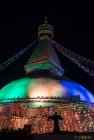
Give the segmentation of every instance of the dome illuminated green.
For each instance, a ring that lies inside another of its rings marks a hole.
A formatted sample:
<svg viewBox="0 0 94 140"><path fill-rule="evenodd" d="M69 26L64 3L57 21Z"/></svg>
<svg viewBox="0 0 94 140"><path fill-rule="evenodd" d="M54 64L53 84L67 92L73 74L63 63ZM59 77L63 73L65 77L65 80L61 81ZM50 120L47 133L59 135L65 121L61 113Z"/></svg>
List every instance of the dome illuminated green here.
<svg viewBox="0 0 94 140"><path fill-rule="evenodd" d="M75 82L67 80L60 80L62 81L55 80L48 78L30 78L26 77L12 82L3 87L0 92L0 100L4 100L5 99L9 101L10 98L30 98L47 97L56 97L71 96L80 95L81 100L94 103L94 97L92 93L91 93L85 88L79 84Z"/></svg>
<svg viewBox="0 0 94 140"><path fill-rule="evenodd" d="M0 92L0 99L3 100L1 99L15 98L23 98L27 97L28 87L30 82L32 81L32 82L34 81L29 78L22 78L24 79L20 79L12 82L3 87Z"/></svg>

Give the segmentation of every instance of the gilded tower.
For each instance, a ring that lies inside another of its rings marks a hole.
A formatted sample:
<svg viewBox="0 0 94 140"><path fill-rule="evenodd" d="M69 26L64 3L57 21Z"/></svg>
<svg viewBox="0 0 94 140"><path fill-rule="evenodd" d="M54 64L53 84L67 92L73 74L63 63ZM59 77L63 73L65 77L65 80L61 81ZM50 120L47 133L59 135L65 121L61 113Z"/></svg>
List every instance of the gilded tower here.
<svg viewBox="0 0 94 140"><path fill-rule="evenodd" d="M25 64L26 75L34 77L44 77L59 78L63 76L64 72L64 70L61 65L58 57L56 53L53 45L52 44L52 40L54 36L53 26L48 23L48 21L47 17L45 17L44 22L43 24L38 27L38 43L35 48L35 49L29 59L26 65Z"/></svg>

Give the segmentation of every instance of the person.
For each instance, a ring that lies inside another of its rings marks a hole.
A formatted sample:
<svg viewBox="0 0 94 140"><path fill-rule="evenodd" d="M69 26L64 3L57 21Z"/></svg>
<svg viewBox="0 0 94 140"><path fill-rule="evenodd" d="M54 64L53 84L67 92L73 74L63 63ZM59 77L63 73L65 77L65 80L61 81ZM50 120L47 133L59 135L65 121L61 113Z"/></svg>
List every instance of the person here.
<svg viewBox="0 0 94 140"><path fill-rule="evenodd" d="M48 116L48 122L51 118L51 120L54 120L54 133L59 133L60 131L59 124L58 120L63 120L63 117L62 116L57 114L57 112L54 112L56 113L52 116Z"/></svg>

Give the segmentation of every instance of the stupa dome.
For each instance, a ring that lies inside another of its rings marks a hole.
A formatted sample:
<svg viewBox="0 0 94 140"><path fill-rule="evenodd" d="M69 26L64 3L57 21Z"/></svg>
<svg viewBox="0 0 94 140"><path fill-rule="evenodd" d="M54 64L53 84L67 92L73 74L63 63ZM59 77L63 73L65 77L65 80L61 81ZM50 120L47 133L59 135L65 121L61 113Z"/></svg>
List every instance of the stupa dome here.
<svg viewBox="0 0 94 140"><path fill-rule="evenodd" d="M91 103L94 103L94 98L93 94L81 85L73 81L64 79L65 80L56 80L48 78L30 78L26 77L12 82L3 87L0 92L0 100L5 100L5 102L9 102L11 100L9 100L10 98L14 99L18 98L36 98L38 99L40 97L66 97L77 96L79 95L81 100L84 101ZM47 105L41 103L39 105ZM36 103L35 102L34 106L38 105Z"/></svg>

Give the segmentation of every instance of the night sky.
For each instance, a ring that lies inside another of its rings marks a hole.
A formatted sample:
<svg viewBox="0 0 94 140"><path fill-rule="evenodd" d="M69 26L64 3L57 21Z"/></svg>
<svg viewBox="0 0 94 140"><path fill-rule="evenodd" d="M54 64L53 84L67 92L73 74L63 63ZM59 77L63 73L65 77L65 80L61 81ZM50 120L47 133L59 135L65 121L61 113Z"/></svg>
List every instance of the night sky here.
<svg viewBox="0 0 94 140"><path fill-rule="evenodd" d="M59 43L72 51L81 55L85 57L92 58L93 61L94 59L94 23L93 19L94 17L92 7L89 7L88 3L85 5L76 4L75 6L66 3L66 7L63 3L61 6L53 3L47 2L43 2L45 3L31 4L32 5L23 3L18 6L17 4L13 4L11 7L9 4L3 5L1 9L0 22L0 64L15 54L20 50L28 45L32 42L37 39L37 29L39 25L43 23L44 16L48 16L49 22L54 28L54 33L55 35L54 40L55 40ZM0 88L12 81L21 78L25 76L24 67L30 55L34 49L34 47L32 47L29 52L24 54L24 55L14 62L0 73ZM92 92L94 93L94 79L93 79L86 74L76 66L64 57L57 51L57 53L60 59L61 63L65 70L65 76L81 84Z"/></svg>

